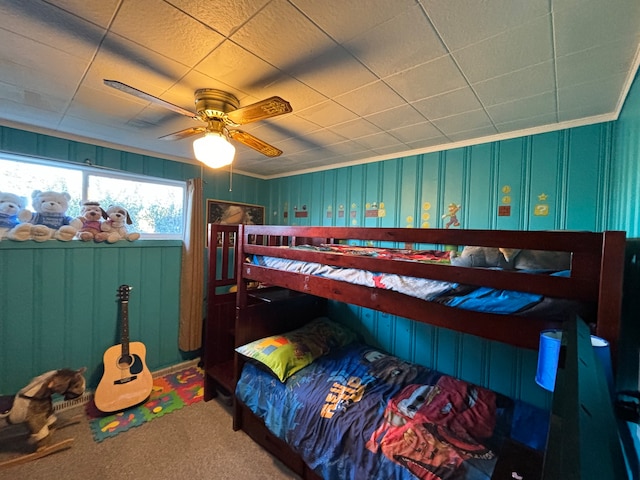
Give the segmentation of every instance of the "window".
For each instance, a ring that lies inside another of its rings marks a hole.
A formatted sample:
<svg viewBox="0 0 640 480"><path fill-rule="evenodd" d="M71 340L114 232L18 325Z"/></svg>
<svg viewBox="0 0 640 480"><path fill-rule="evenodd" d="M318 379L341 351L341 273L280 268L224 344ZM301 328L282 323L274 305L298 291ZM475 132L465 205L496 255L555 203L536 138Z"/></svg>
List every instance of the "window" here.
<svg viewBox="0 0 640 480"><path fill-rule="evenodd" d="M127 209L133 222L128 230L141 233L141 239L182 239L184 228L184 212L186 189L185 182L141 176L97 167L49 162L4 154L0 154L0 191L8 192L27 197L28 201L27 209L33 210L30 202L32 190L48 190L68 192L71 197L67 214L72 217L80 216L82 202L89 200L98 201L105 210L112 204L119 204Z"/></svg>

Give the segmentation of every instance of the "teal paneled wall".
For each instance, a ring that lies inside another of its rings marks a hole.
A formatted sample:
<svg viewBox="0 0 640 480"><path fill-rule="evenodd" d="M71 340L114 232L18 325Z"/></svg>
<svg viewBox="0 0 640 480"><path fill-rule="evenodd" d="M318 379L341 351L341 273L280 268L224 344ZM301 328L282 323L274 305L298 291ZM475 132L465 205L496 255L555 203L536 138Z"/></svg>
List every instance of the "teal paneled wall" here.
<svg viewBox="0 0 640 480"><path fill-rule="evenodd" d="M621 358L618 375L620 388L636 390L640 389L640 310L639 288L640 284L640 245L636 242L640 235L640 74L637 74L619 118L616 122L614 141L615 145L612 166L612 181L606 197L610 203L608 224L609 228L627 230L627 237L636 239L629 248L629 266L625 272L625 286L623 306L623 318L621 342Z"/></svg>
<svg viewBox="0 0 640 480"><path fill-rule="evenodd" d="M182 358L177 346L178 331L179 281L182 245L180 241L157 241L121 242L112 245L53 241L43 243L3 241L0 245L0 272L11 272L11 280L0 282L0 310L2 317L0 324L0 393L15 392L37 374L54 369L88 367L87 380L95 387L102 373L102 355L109 346L120 343L117 290L122 283L132 286L129 305L130 339L145 343L147 350L147 365L153 370L180 362Z"/></svg>
<svg viewBox="0 0 640 480"><path fill-rule="evenodd" d="M426 154L269 181L269 196L275 211L285 205L306 205L311 218L322 217L313 224L427 228L443 228L447 222L448 204L461 205L458 217L461 228L602 230L607 223L603 198L609 187L613 123L604 123L579 128ZM548 406L549 395L534 383L537 353L523 350L442 329L416 324L405 319L358 307L333 305L334 314L356 326L369 340L403 357L486 386L511 396L521 398L542 406ZM306 225L305 219L294 218L290 211L288 224ZM377 205L378 215L370 213ZM329 205L333 215L326 215Z"/></svg>
<svg viewBox="0 0 640 480"><path fill-rule="evenodd" d="M13 394L33 377L50 369L87 366L90 385L97 385L102 366L102 355L108 346L118 343L116 290L123 282L133 286L130 305L131 339L141 341L147 346L147 363L152 370L172 365L194 354L179 352L178 341L180 267L183 244L179 241L138 241L131 244L124 242L112 245L77 242L12 242L7 240L0 243L0 272L4 274L0 284L0 394ZM161 178L180 180L204 176L204 197L262 205L268 194L265 181L234 173L231 186L229 172L205 170L198 166L91 145L0 126L0 151L70 162L84 163ZM0 185L0 191L11 191L9 185Z"/></svg>
<svg viewBox="0 0 640 480"><path fill-rule="evenodd" d="M640 174L640 72L632 85L619 118L616 122L614 140L615 146L611 187L609 191L610 211L608 224L610 228L622 229L627 231L627 236L631 238L640 238Z"/></svg>

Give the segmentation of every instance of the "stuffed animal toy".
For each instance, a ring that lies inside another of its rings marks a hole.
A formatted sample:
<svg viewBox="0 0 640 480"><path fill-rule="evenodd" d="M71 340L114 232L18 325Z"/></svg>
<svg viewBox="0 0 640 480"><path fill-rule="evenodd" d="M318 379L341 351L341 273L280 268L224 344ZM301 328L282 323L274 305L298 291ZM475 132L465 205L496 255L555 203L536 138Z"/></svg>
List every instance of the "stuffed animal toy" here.
<svg viewBox="0 0 640 480"><path fill-rule="evenodd" d="M31 239L41 242L53 239L64 241L69 241L74 238L78 230L82 225L82 221L65 216L71 196L65 192L44 191L34 190L32 194L32 203L35 213L25 210L19 214L19 220L24 223L16 227L16 232L8 237L15 240L25 240L27 229Z"/></svg>
<svg viewBox="0 0 640 480"><path fill-rule="evenodd" d="M82 226L76 234L77 238L83 241L89 241L102 242L106 240L109 234L101 230L102 220L108 218L107 214L98 202L87 201L82 204L81 216L76 218L82 222Z"/></svg>
<svg viewBox="0 0 640 480"><path fill-rule="evenodd" d="M18 216L21 211L25 209L27 202L27 198L12 193L0 192L0 241L5 238L8 238L10 234L13 235L12 230L19 224L19 220Z"/></svg>
<svg viewBox="0 0 640 480"><path fill-rule="evenodd" d="M451 263L456 266L471 267L481 267L498 268L510 270L554 270L558 271L570 269L571 261L571 253L551 251L513 249L489 247L465 246L461 253L452 252L451 259Z"/></svg>
<svg viewBox="0 0 640 480"><path fill-rule="evenodd" d="M26 423L31 433L30 438L32 442L40 444L50 435L49 427L57 420L53 412L52 394L56 393L63 396L67 400L79 397L85 392L86 383L83 375L87 368L82 368L78 370L65 369L49 371L35 378L15 395L5 411L0 412L0 418L6 418L10 424ZM5 400L8 397L0 397Z"/></svg>
<svg viewBox="0 0 640 480"><path fill-rule="evenodd" d="M102 231L108 233L106 241L109 243L114 243L120 240L134 241L141 237L138 232L129 233L126 225L131 225L132 221L128 212L125 208L119 205L111 205L107 210L107 220L101 224Z"/></svg>

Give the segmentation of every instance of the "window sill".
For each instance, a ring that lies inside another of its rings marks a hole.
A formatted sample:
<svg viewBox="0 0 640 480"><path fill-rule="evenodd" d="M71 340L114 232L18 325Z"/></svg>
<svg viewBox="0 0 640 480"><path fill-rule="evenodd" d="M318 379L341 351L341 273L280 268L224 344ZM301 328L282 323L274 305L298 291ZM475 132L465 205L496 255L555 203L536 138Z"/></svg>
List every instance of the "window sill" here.
<svg viewBox="0 0 640 480"><path fill-rule="evenodd" d="M182 240L147 240L141 239L131 242L123 240L111 244L107 243L86 242L78 240L67 241L51 240L43 242L37 242L32 240L22 241L14 241L5 239L0 242L0 250L37 249L41 248L46 249L63 249L86 248L129 248L152 247L173 247L182 246Z"/></svg>

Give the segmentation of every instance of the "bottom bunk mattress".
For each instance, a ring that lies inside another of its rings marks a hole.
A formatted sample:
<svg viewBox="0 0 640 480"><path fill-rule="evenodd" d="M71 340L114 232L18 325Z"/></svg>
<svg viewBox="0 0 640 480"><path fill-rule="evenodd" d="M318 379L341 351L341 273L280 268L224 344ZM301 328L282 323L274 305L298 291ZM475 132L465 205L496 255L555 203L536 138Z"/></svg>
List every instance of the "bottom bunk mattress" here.
<svg viewBox="0 0 640 480"><path fill-rule="evenodd" d="M352 343L346 346L334 348L282 382L263 367L253 362L246 362L236 389L237 398L262 420L270 431L291 446L316 473L326 479L490 479L503 444L508 439L540 451L544 448L549 420L549 413L489 390L402 360L362 343Z"/></svg>

